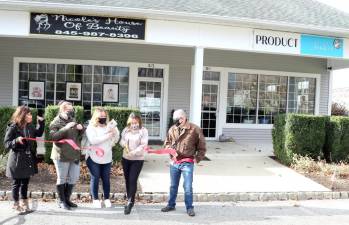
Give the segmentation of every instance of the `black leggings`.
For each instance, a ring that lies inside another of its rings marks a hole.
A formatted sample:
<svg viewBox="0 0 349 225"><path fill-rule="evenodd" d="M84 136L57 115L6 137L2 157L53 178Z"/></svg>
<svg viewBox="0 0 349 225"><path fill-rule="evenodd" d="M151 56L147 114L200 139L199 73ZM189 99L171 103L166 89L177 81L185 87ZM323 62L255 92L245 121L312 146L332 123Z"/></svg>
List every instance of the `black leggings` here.
<svg viewBox="0 0 349 225"><path fill-rule="evenodd" d="M13 179L12 188L12 196L14 201L19 201L19 190L21 193L21 199L26 199L29 197L27 196L28 190L28 186L30 178L23 178L21 179Z"/></svg>
<svg viewBox="0 0 349 225"><path fill-rule="evenodd" d="M143 166L144 160L128 160L124 158L122 158L122 164L124 173L126 188L128 201L134 203L135 199L135 195L137 190L137 183L139 175Z"/></svg>

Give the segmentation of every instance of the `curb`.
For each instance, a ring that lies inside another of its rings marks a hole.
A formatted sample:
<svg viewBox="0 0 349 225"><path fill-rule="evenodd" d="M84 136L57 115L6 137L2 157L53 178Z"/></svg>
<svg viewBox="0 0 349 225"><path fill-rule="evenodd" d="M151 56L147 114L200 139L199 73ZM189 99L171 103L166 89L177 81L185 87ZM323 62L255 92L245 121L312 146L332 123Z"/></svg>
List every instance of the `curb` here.
<svg viewBox="0 0 349 225"><path fill-rule="evenodd" d="M349 199L349 192L346 191L342 192L337 192L326 191L322 192L253 192L215 193L199 193L193 194L193 200L196 202L225 202L248 201L275 201L298 200L313 200L336 199ZM138 193L137 196L139 200L143 200L151 202L166 202L168 197L168 193ZM43 192L38 191L34 192L30 192L28 197L35 199L39 199L50 200L55 199L57 193L53 192ZM90 193L85 192L83 193L78 193L74 192L72 195L72 199L79 200L86 200L90 199ZM121 201L125 200L125 193L110 193L110 199L112 200ZM8 200L12 198L11 196L12 192L10 191L0 191L0 200ZM182 193L177 195L177 201L181 202L184 201L184 196Z"/></svg>

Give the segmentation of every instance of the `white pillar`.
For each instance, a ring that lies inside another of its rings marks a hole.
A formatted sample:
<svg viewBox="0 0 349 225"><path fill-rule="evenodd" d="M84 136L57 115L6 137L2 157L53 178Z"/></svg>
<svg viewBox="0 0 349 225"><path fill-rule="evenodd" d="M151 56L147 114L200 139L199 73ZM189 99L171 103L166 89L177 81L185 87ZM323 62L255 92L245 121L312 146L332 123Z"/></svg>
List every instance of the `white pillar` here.
<svg viewBox="0 0 349 225"><path fill-rule="evenodd" d="M194 66L192 71L191 80L191 86L190 117L189 117L191 122L199 126L200 126L201 122L201 109L202 87L202 82L203 66L204 52L204 48L202 47L196 47L195 50L195 59Z"/></svg>
<svg viewBox="0 0 349 225"><path fill-rule="evenodd" d="M327 115L331 115L332 103L333 83L333 74L334 76L333 70L330 70L328 74L329 78L329 86L328 101L328 111Z"/></svg>

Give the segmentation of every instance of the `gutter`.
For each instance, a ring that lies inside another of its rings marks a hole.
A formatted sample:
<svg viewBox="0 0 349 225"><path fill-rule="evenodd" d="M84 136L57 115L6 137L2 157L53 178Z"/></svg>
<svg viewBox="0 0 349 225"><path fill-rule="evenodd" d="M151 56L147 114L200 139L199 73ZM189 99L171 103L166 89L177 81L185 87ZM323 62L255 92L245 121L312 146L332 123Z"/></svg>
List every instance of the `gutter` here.
<svg viewBox="0 0 349 225"><path fill-rule="evenodd" d="M234 17L217 16L204 14L169 11L120 7L101 6L89 5L68 4L35 2L13 1L6 1L0 0L1 5L0 9L19 11L37 12L56 13L81 14L95 16L105 16L128 17L165 20L166 20L212 24L219 25L225 25L237 27L244 27L260 29L274 30L288 32L293 32L340 37L345 37L349 38L349 29L326 27L311 25L304 25L279 21L275 21Z"/></svg>

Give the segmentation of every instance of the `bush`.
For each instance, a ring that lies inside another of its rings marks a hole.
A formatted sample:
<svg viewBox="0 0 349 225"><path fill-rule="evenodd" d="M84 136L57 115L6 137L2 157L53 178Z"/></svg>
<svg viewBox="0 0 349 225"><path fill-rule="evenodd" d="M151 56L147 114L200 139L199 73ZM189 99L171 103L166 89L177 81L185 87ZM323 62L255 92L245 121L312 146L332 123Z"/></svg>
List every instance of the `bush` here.
<svg viewBox="0 0 349 225"><path fill-rule="evenodd" d="M47 106L45 110L45 139L48 140L49 140L49 128L50 124L52 121L57 115L59 111L59 106L55 105L49 105L51 106ZM52 160L50 159L52 148L52 143L45 143L45 150L44 161L51 164L52 162ZM77 122L82 124L83 122L83 113L84 111L82 106L74 106L76 119Z"/></svg>
<svg viewBox="0 0 349 225"><path fill-rule="evenodd" d="M348 115L348 111L345 105L340 103L332 103L331 108L331 115L336 116L346 116Z"/></svg>
<svg viewBox="0 0 349 225"><path fill-rule="evenodd" d="M293 158L292 152L288 151L286 151L285 145L286 129L285 131L286 122L286 118L287 118L286 114L280 114L275 117L274 124L272 131L272 140L273 144L274 154L281 162L287 165L288 165L292 162L292 158Z"/></svg>
<svg viewBox="0 0 349 225"><path fill-rule="evenodd" d="M120 132L121 134L122 130L126 127L128 117L132 112L136 114L136 115L140 115L140 111L137 109L123 107L119 107L105 106L104 108L107 110L110 118L116 120L118 125L117 125ZM113 162L117 162L121 160L122 154L122 147L118 144L116 144L113 148ZM94 106L93 110L93 112L95 108Z"/></svg>
<svg viewBox="0 0 349 225"><path fill-rule="evenodd" d="M303 156L308 156L314 159L317 159L324 156L323 152L323 148L325 143L326 135L326 124L330 117L324 116L318 116L295 114L287 114L286 116L282 115L276 117L276 119L272 133L273 137L274 151L276 157L284 164L289 165L292 163L294 154L297 154Z"/></svg>
<svg viewBox="0 0 349 225"><path fill-rule="evenodd" d="M328 123L326 130L326 143L324 149L327 157L325 158L329 161L338 162L342 161L349 162L349 118L347 117L333 116Z"/></svg>
<svg viewBox="0 0 349 225"><path fill-rule="evenodd" d="M0 176L3 176L5 173L7 164L8 154L3 154L5 155L0 155Z"/></svg>
<svg viewBox="0 0 349 225"><path fill-rule="evenodd" d="M3 144L6 131L7 126L11 118L11 117L15 110L15 107L0 107L0 139L1 143L0 148L0 155L4 155L8 153L7 152Z"/></svg>

